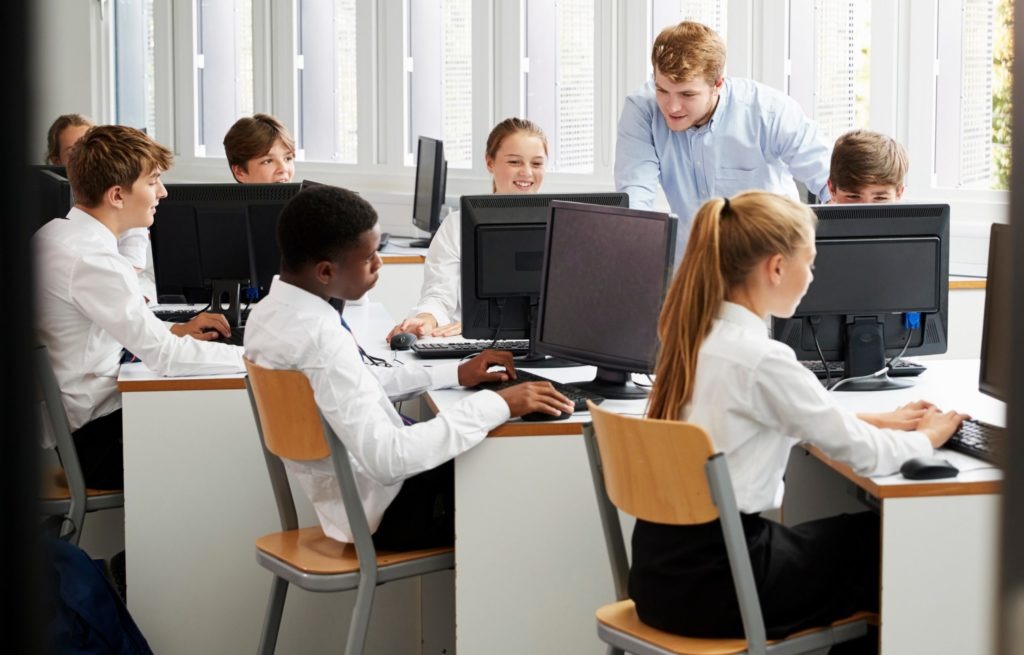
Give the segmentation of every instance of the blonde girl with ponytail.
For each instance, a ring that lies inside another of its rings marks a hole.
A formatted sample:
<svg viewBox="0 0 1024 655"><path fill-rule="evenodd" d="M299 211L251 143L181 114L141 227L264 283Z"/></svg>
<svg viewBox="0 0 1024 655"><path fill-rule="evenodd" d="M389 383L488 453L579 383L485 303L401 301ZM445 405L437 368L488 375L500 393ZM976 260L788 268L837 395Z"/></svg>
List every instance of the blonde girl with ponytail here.
<svg viewBox="0 0 1024 655"><path fill-rule="evenodd" d="M768 337L767 319L792 315L813 279L815 215L809 208L785 197L762 191L748 191L729 198L714 198L703 205L695 217L684 256L665 300L659 321L660 350L648 410L650 418L687 421L702 426L727 461L747 537L769 637L776 638L862 610L877 609L879 597L879 524L873 513L838 516L790 527L762 518L759 513L780 507L784 491L783 477L792 446L806 441L863 475L891 475L910 457L929 455L955 432L964 415L941 411L923 400L884 414L857 415L840 407L814 376L797 361L791 348ZM657 628L690 636L742 637L742 626L718 521L698 526L670 526L638 521L634 533L630 592L642 620ZM871 646L862 638L852 648Z"/></svg>

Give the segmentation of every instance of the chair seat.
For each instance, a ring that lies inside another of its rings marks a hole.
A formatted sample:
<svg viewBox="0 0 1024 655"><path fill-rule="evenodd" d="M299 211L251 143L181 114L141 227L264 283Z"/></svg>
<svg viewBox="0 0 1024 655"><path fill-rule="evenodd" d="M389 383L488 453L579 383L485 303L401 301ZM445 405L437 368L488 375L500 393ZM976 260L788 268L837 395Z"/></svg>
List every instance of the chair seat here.
<svg viewBox="0 0 1024 655"><path fill-rule="evenodd" d="M58 467L42 475L42 488L40 498L45 501L66 500L70 500L71 494L63 468ZM124 493L121 489L102 490L87 488L85 493L90 497L96 497Z"/></svg>
<svg viewBox="0 0 1024 655"><path fill-rule="evenodd" d="M306 573L331 575L358 571L359 567L355 546L337 541L326 536L318 525L301 529L268 534L256 540L257 549ZM434 556L454 552L454 546L408 551L377 551L378 568L403 563Z"/></svg>
<svg viewBox="0 0 1024 655"><path fill-rule="evenodd" d="M746 652L747 644L745 639L715 639L687 637L662 631L644 624L639 618L633 600L626 600L600 607L596 614L598 622L611 629L625 634L674 654L683 655L733 655ZM865 620L869 623L876 624L878 615L870 612L859 612L826 626L804 630L789 636L787 639L809 635L819 631ZM779 643L770 640L768 644Z"/></svg>

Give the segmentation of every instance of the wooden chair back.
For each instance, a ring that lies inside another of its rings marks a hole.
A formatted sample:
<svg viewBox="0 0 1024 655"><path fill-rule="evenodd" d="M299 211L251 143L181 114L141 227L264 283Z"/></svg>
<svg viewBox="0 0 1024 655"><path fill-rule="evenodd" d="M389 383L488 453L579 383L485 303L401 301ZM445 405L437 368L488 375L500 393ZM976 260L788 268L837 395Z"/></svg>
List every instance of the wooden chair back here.
<svg viewBox="0 0 1024 655"><path fill-rule="evenodd" d="M275 370L262 367L244 358L263 433L266 448L276 456L297 461L319 460L329 457L331 453L325 438L319 413L309 381L302 372L295 370Z"/></svg>
<svg viewBox="0 0 1024 655"><path fill-rule="evenodd" d="M703 523L718 519L719 513L712 499L705 467L714 450L710 438L704 430L695 425L681 422L638 418L616 414L591 405L590 410L608 496L612 503L621 510L640 519L663 524L680 525Z"/></svg>

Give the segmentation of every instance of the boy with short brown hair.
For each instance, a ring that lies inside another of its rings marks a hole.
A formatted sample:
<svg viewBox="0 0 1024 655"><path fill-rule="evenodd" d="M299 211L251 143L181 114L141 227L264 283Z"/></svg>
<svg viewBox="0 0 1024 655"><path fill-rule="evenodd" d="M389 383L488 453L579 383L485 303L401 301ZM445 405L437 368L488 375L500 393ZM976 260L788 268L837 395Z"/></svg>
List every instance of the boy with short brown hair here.
<svg viewBox="0 0 1024 655"><path fill-rule="evenodd" d="M841 204L856 203L875 203L894 202L900 200L904 191L904 183L909 165L906 149L894 139L878 132L860 129L845 133L836 140L832 154L828 185L833 203Z"/></svg>
<svg viewBox="0 0 1024 655"><path fill-rule="evenodd" d="M290 182L294 175L295 141L284 125L276 117L266 114L258 113L253 116L239 119L229 130L225 136L223 143L231 172L236 180L241 183L261 183Z"/></svg>
<svg viewBox="0 0 1024 655"><path fill-rule="evenodd" d="M128 230L151 226L159 200L168 195L159 177L172 163L172 153L136 129L122 126L100 126L91 128L71 149L67 170L76 203L65 218L51 220L36 232L32 240L37 272L36 334L40 343L46 346L55 372L87 486L106 489L123 487L121 399L117 384L123 349L129 350L155 372L167 376L235 373L243 371L240 347L206 342L231 331L223 315L200 314L187 323L169 326L158 319L146 305L134 267L117 251L118 236Z"/></svg>

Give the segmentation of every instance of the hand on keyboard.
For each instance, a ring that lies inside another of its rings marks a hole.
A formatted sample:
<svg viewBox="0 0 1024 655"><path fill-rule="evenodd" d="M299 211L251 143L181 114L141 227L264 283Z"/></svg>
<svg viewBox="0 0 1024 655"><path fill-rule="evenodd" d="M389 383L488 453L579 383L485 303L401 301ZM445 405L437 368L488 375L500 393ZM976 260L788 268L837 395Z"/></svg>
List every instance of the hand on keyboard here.
<svg viewBox="0 0 1024 655"><path fill-rule="evenodd" d="M216 313L202 313L185 323L181 323L171 326L170 331L179 337L190 336L198 340L211 341L223 335L228 336L232 332L225 315Z"/></svg>
<svg viewBox="0 0 1024 655"><path fill-rule="evenodd" d="M957 430L965 419L970 419L969 415L959 413L955 411L942 412L933 406L925 414L918 423L917 430L925 434L936 449L942 447Z"/></svg>

